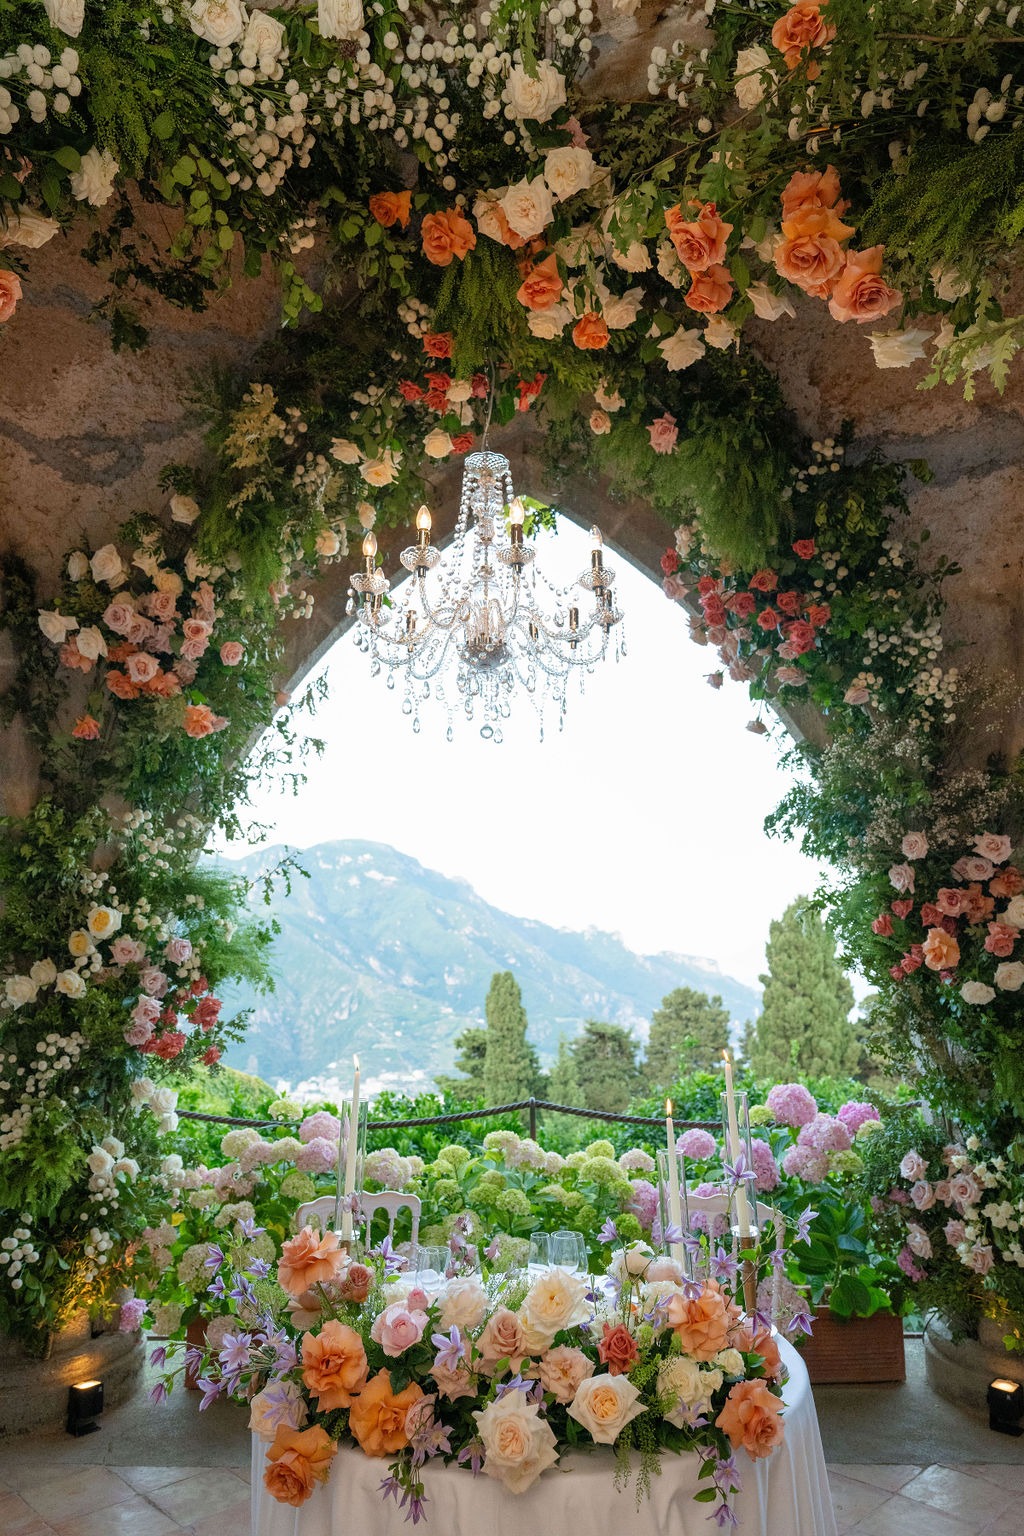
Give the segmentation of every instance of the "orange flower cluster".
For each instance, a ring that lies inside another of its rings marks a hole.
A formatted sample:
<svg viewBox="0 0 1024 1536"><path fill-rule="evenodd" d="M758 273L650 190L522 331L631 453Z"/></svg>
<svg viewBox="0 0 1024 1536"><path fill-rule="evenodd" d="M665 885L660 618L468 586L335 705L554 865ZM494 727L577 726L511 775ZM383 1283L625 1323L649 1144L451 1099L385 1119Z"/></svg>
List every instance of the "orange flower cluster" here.
<svg viewBox="0 0 1024 1536"><path fill-rule="evenodd" d="M535 311L545 310L554 306L562 296L563 284L555 254L550 254L542 261L526 268L523 281L517 293L519 302L529 309Z"/></svg>
<svg viewBox="0 0 1024 1536"><path fill-rule="evenodd" d="M297 1507L306 1502L314 1491L315 1483L326 1481L337 1447L320 1424L301 1431L282 1424L276 1430L275 1439L266 1454L269 1465L264 1474L264 1483L271 1495L279 1501Z"/></svg>
<svg viewBox="0 0 1024 1536"><path fill-rule="evenodd" d="M669 236L680 260L690 275L691 283L683 302L696 312L714 314L724 309L732 297L732 277L724 262L729 237L734 227L721 219L714 203L693 204L698 210L696 219L686 220L678 204L667 210L664 217Z"/></svg>
<svg viewBox="0 0 1024 1536"><path fill-rule="evenodd" d="M388 229L398 222L404 231L409 222L411 206L411 190L398 193L384 192L372 195L369 200L369 210L371 215L379 225Z"/></svg>
<svg viewBox="0 0 1024 1536"><path fill-rule="evenodd" d="M803 60L808 81L816 79L820 73L820 64L809 56L810 50L826 46L836 36L837 26L824 22L821 12L828 0L800 0L786 14L777 20L772 29L772 43L782 54L787 68L792 72Z"/></svg>
<svg viewBox="0 0 1024 1536"><path fill-rule="evenodd" d="M452 209L425 215L422 222L421 233L423 252L429 262L446 268L455 257L462 261L470 250L476 247L476 234L471 224L458 209Z"/></svg>
<svg viewBox="0 0 1024 1536"><path fill-rule="evenodd" d="M828 300L831 316L841 322L855 320L861 323L878 320L901 302L902 294L887 285L880 274L885 247L879 245L860 252L844 249L845 243L855 234L855 227L843 223L840 216L849 205L839 201L840 188L838 172L830 164L824 172L796 172L782 192L782 240L774 252L774 264L780 275L812 296Z"/></svg>

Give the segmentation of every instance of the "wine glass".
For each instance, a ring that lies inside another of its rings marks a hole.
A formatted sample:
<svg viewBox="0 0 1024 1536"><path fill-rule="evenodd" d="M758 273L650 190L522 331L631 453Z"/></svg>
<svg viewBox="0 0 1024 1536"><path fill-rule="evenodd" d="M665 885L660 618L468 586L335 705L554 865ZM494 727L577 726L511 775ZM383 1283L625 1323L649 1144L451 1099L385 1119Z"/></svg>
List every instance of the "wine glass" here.
<svg viewBox="0 0 1024 1536"><path fill-rule="evenodd" d="M415 1264L415 1275L417 1287L428 1293L436 1293L443 1285L449 1253L446 1246L419 1244L416 1249Z"/></svg>
<svg viewBox="0 0 1024 1536"><path fill-rule="evenodd" d="M588 1273L589 1259L585 1238L581 1232L561 1228L550 1235L550 1263L571 1273Z"/></svg>
<svg viewBox="0 0 1024 1536"><path fill-rule="evenodd" d="M529 1266L530 1271L548 1268L552 1262L550 1248L551 1240L549 1234L542 1232L535 1232L530 1239Z"/></svg>

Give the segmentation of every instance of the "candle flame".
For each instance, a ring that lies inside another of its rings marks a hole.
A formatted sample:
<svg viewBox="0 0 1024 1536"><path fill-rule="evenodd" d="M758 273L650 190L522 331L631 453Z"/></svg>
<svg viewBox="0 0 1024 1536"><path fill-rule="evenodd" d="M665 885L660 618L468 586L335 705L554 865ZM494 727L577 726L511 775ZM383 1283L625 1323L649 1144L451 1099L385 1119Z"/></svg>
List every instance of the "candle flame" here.
<svg viewBox="0 0 1024 1536"><path fill-rule="evenodd" d="M359 1059L357 1055L354 1055L353 1059L355 1072L356 1071L357 1073L360 1069Z"/></svg>
<svg viewBox="0 0 1024 1536"><path fill-rule="evenodd" d="M671 1116L673 1112L673 1107L671 1099L666 1099L666 1116Z"/></svg>

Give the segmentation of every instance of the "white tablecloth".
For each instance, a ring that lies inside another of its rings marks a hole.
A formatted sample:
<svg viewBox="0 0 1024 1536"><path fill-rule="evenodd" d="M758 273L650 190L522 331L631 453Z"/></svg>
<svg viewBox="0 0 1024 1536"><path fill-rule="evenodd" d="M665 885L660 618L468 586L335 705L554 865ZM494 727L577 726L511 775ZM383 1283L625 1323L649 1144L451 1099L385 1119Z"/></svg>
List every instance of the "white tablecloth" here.
<svg viewBox="0 0 1024 1536"><path fill-rule="evenodd" d="M708 1505L694 1502L700 1461L696 1454L662 1455L662 1475L653 1479L651 1497L637 1510L633 1483L620 1493L613 1488L614 1462L611 1451L565 1456L524 1494L514 1496L484 1474L475 1478L465 1469L428 1463L423 1472L427 1498L425 1536L522 1536L523 1532L585 1533L589 1536L709 1536ZM780 1350L791 1375L784 1391L786 1432L783 1446L767 1460L752 1462L742 1450L736 1455L744 1486L733 1502L743 1536L836 1536L836 1527L814 1405L805 1367L797 1351L780 1339ZM378 1485L387 1474L388 1458L367 1458L356 1447L342 1447L335 1459L329 1480L298 1510L274 1500L263 1487L266 1444L254 1436L252 1450L252 1536L363 1536L411 1530L394 1501L383 1502Z"/></svg>

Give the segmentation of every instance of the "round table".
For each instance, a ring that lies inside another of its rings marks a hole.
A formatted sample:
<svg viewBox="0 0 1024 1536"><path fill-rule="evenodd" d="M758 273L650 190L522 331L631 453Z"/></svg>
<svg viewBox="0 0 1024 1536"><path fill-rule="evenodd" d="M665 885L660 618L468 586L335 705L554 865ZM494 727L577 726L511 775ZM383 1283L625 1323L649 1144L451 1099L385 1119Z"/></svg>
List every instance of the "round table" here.
<svg viewBox="0 0 1024 1536"><path fill-rule="evenodd" d="M633 1482L621 1492L614 1490L614 1459L602 1447L593 1453L566 1454L522 1495L509 1494L496 1480L456 1467L429 1463L423 1470L427 1498L425 1536L522 1536L523 1531L565 1536L709 1536L708 1505L694 1502L700 1463L697 1455L661 1456L662 1475L653 1478L651 1496L637 1508ZM778 1344L790 1374L784 1391L786 1432L782 1447L767 1460L752 1462L742 1450L736 1456L744 1488L733 1499L741 1536L836 1536L837 1531L814 1405L805 1365L793 1347L781 1339ZM378 1485L387 1474L388 1458L367 1458L354 1446L340 1448L328 1479L299 1510L275 1501L264 1489L265 1443L254 1436L252 1450L252 1536L354 1536L405 1530L405 1513L392 1501L383 1502Z"/></svg>

